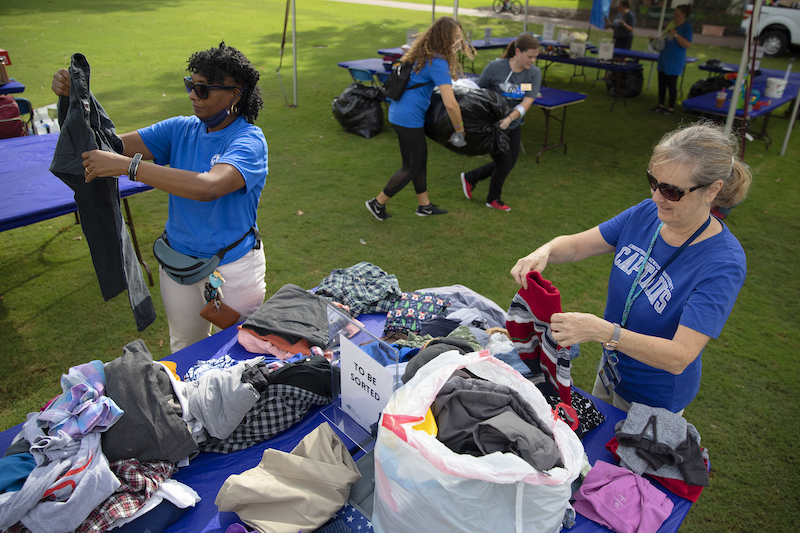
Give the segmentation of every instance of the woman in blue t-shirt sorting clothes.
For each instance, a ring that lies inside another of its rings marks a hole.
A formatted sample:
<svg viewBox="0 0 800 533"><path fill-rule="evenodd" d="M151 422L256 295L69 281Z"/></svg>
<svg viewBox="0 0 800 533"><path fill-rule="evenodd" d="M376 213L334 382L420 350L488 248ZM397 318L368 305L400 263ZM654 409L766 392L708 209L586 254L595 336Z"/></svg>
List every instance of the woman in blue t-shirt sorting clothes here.
<svg viewBox="0 0 800 533"><path fill-rule="evenodd" d="M389 100L389 111L388 118L398 137L402 160L402 168L396 172L377 196L365 202L367 208L376 219L383 221L391 216L386 209L386 203L409 183L413 183L418 202L416 216L445 215L447 211L431 203L427 191L426 167L427 163L427 146L424 128L425 116L431 102L431 97L434 87L439 88L443 103L456 132L460 134L463 142L464 128L460 109L452 88L452 79L462 75L461 64L457 55L460 50L471 58L474 50L465 38L460 23L450 17L441 17L425 32L417 38L400 61L414 64L406 90L398 101Z"/></svg>
<svg viewBox="0 0 800 533"><path fill-rule="evenodd" d="M701 123L678 129L664 136L654 150L646 173L653 199L643 201L598 226L578 234L559 236L518 261L510 272L516 281L527 288L527 272L544 270L548 263L567 263L602 254L614 253L604 318L585 313L555 313L550 321L554 339L564 346L590 341L603 342L603 357L592 393L626 412L632 401L680 413L699 392L702 365L701 354L709 339L719 337L746 277L746 257L740 244L723 222L710 214L714 207L733 207L746 196L752 179L751 169L736 156L739 142L716 125Z"/></svg>
<svg viewBox="0 0 800 533"><path fill-rule="evenodd" d="M189 60L184 82L195 115L174 117L137 131L120 135L125 147L122 154L96 150L83 153L86 182L99 177L128 175L130 179L142 182L169 193L169 214L164 231L170 248L192 258L208 259L228 248L216 269L224 280L221 301L244 317L251 315L263 302L266 290L265 280L266 261L257 233L257 208L268 170L267 144L261 129L253 124L263 103L258 82L259 72L240 51L221 43L219 47L194 53ZM211 323L199 315L206 304L205 286L209 276L188 284L166 275L163 266L160 271L161 293L170 329L170 345L173 352L201 340L211 333ZM54 74L52 89L58 96L70 96L70 74L65 68ZM139 163L143 158L155 163Z"/></svg>

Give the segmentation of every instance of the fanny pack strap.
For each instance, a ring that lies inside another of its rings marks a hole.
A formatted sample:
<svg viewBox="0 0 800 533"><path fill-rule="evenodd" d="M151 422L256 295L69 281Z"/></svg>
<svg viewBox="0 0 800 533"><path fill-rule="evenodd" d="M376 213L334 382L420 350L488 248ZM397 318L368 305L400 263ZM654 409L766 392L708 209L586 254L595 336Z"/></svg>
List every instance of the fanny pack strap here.
<svg viewBox="0 0 800 533"><path fill-rule="evenodd" d="M219 258L220 262L223 259L225 254L229 251L233 249L241 243L250 233L255 233L256 241L253 249L259 250L261 248L261 244L260 233L255 227L251 227L246 234L237 241L216 253L215 256ZM171 247L166 232L163 232L162 236L167 245Z"/></svg>

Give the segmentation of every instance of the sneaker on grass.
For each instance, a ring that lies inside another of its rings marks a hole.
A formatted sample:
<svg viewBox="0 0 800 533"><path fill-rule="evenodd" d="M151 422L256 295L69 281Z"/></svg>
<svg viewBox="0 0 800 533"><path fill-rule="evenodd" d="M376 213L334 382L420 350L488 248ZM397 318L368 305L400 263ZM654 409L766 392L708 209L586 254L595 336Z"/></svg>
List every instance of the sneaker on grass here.
<svg viewBox="0 0 800 533"><path fill-rule="evenodd" d="M484 205L493 209L507 212L511 210L511 208L499 200L494 200L490 202L488 202Z"/></svg>
<svg viewBox="0 0 800 533"><path fill-rule="evenodd" d="M447 211L439 208L434 204L431 203L426 206L418 206L416 211L416 215L421 217L435 215L439 215L446 214Z"/></svg>
<svg viewBox="0 0 800 533"><path fill-rule="evenodd" d="M472 192L474 188L474 185L470 183L466 180L465 173L461 173L460 176L462 187L463 192L467 199L472 199Z"/></svg>
<svg viewBox="0 0 800 533"><path fill-rule="evenodd" d="M380 221L383 221L391 217L391 215L387 213L385 205L378 203L377 199L373 198L365 202L366 207L375 218Z"/></svg>

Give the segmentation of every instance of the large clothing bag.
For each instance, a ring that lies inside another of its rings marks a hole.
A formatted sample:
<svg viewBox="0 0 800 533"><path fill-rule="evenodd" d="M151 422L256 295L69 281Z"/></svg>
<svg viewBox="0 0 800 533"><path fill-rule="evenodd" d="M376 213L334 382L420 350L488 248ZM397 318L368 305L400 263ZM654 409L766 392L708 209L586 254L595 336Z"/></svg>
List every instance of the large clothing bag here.
<svg viewBox="0 0 800 533"><path fill-rule="evenodd" d="M383 412L375 449L375 495L373 521L374 530L379 533L439 531L472 533L476 531L495 531L527 533L559 531L571 494L571 484L579 475L584 453L581 442L565 423L554 416L546 400L535 386L510 367L485 351L465 355L453 351L442 354L420 368L411 380L393 394ZM454 453L434 436L421 429L414 429L424 418L446 381L461 367L481 378L513 388L530 404L541 419L549 424L564 465L544 472L537 470L517 455L497 452L479 457Z"/></svg>

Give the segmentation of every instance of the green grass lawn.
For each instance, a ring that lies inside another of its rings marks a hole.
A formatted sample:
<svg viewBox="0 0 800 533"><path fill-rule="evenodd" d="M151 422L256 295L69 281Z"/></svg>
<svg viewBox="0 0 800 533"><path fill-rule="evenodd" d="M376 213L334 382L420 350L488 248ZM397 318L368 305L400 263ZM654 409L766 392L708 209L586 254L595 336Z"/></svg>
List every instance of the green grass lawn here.
<svg viewBox="0 0 800 533"><path fill-rule="evenodd" d="M331 115L331 102L351 81L337 61L375 57L378 48L401 45L409 28L426 29L431 13L312 0L297 3L298 108L287 108L277 73L285 4L278 1L143 0L138 2L72 0L4 0L0 22L0 48L8 49L13 63L8 73L28 86L24 94L37 107L56 101L49 87L54 70L67 66L71 53L84 53L92 66L91 89L123 133L192 110L181 80L189 54L225 42L242 50L261 69L265 106L258 121L270 143L269 174L259 207L259 224L266 248L268 297L287 282L311 288L332 270L367 260L396 275L403 290L461 283L507 307L517 288L508 273L516 260L555 235L588 229L649 195L644 173L652 147L665 132L697 117L680 111L668 118L647 111L655 105L655 74L652 89L612 109L603 83L594 84L594 71L571 82L572 67L557 64L547 74L548 85L588 94L586 102L568 109L566 135L569 151L549 150L536 165L535 153L543 143L543 114L536 109L527 115L522 137L525 151L505 184L504 199L513 211L500 214L462 196L458 175L487 159L465 158L429 142L428 180L431 199L449 211L447 216L421 218L414 215L416 200L409 186L388 205L393 218L380 224L364 209L364 201L378 193L400 162L396 137L387 122L383 133L369 140L345 133ZM791 418L800 408L798 366L800 281L797 277L800 138L796 132L782 158L779 153L788 122L779 112L768 123L774 142L768 149L763 141L747 142L745 159L757 172L751 195L726 220L748 255L748 278L721 338L710 342L704 353L704 374L700 394L684 415L698 427L711 458L711 484L686 518L684 532L794 531L800 518L800 462L794 452L800 433ZM168 334L157 283L151 290L159 315L155 324L138 334L125 295L103 303L81 229L71 215L0 233L0 430L13 426L59 392L59 376L73 366L96 358L106 362L120 355L124 344L142 337L156 359L168 355ZM610 257L600 257L574 264L549 266L545 275L561 290L564 310L603 313ZM154 191L129 199L146 262L156 266L150 247L166 222L166 194ZM514 36L523 24L489 18L462 18L465 28L477 34L490 25L495 36ZM599 348L586 345L572 372L577 386L590 389ZM689 53L699 58L738 62L740 51L695 44ZM292 98L292 50L288 43L280 74L289 102ZM705 74L694 65L687 67L684 93ZM785 70L789 57L764 60L764 66ZM475 61L478 69L498 53L483 50ZM646 40L637 36L633 48L644 50ZM479 7L482 2L467 0L461 7ZM611 34L592 30L592 40Z"/></svg>

